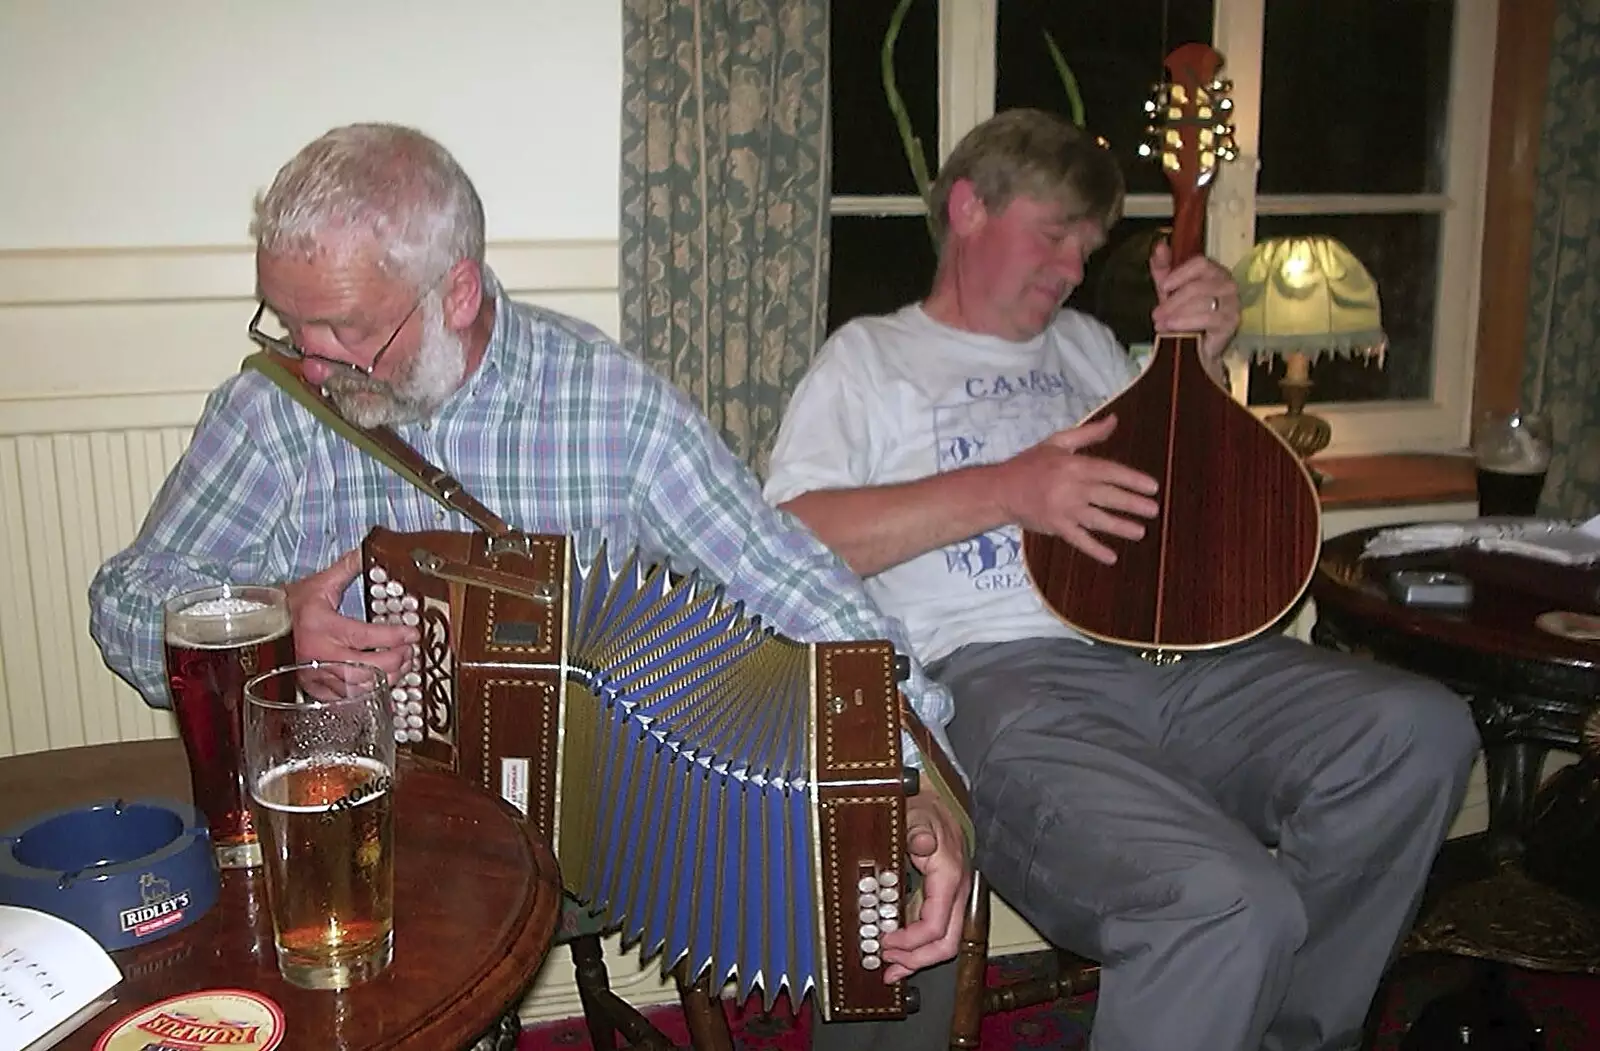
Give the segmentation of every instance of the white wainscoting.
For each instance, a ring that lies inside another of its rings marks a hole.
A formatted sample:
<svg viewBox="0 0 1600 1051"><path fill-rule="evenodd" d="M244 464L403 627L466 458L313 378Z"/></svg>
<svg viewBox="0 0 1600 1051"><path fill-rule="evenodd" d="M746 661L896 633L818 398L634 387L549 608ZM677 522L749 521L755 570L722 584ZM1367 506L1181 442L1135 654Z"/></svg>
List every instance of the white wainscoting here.
<svg viewBox="0 0 1600 1051"><path fill-rule="evenodd" d="M102 560L131 541L155 492L184 447L208 391L234 370L249 347L242 333L254 299L251 252L246 247L0 253L0 616L0 755L173 734L170 717L150 709L103 665L87 630L87 585ZM616 247L611 241L492 244L488 261L516 296L587 319L614 335L618 330ZM569 955L554 951L521 1009L526 1021L566 1017L580 1013ZM673 1001L674 987L612 940L606 946L613 988L637 1005ZM1336 513L1326 520L1330 534L1387 519L1470 516L1470 506ZM991 946L996 954L1042 947L1042 939L1000 902L994 913ZM1485 802L1480 778L1456 831L1482 827Z"/></svg>

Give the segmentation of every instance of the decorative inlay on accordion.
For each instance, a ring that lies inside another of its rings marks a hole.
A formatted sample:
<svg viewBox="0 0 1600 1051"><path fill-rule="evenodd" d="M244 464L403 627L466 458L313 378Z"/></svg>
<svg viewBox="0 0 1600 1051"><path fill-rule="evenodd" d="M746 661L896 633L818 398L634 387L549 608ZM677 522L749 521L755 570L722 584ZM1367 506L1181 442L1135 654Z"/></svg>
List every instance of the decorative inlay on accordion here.
<svg viewBox="0 0 1600 1051"><path fill-rule="evenodd" d="M507 798L552 841L568 891L597 907L666 966L685 960L692 980L709 971L716 985L735 975L743 992L759 985L769 1001L785 987L795 999L813 992L825 1019L900 1018L907 1009L902 983L883 983L880 937L900 923L906 793L915 790L916 771L901 768L899 663L888 643L800 644L771 632L715 587L635 558L582 560L565 537L446 532L396 533L379 527L368 535L363 552L369 619L416 624L423 635L411 668L394 688L397 735L418 758L448 766Z"/></svg>

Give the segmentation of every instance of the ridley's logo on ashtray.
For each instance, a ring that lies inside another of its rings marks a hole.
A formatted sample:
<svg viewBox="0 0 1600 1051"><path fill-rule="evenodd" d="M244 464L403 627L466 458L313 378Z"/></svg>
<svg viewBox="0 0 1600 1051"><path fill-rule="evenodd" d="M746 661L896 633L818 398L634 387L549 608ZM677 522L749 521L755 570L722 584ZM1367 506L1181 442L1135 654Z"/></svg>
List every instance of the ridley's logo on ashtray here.
<svg viewBox="0 0 1600 1051"><path fill-rule="evenodd" d="M190 903L190 894L186 889L173 894L168 881L150 872L140 876L139 886L142 904L119 912L120 930L142 937L181 922Z"/></svg>
<svg viewBox="0 0 1600 1051"><path fill-rule="evenodd" d="M204 1051L211 1048L228 1048L243 1051L274 1051L284 1036L284 1016L276 1003L258 993L237 989L220 989L180 995L148 1006L128 1016L106 1031L95 1044L95 1051Z"/></svg>

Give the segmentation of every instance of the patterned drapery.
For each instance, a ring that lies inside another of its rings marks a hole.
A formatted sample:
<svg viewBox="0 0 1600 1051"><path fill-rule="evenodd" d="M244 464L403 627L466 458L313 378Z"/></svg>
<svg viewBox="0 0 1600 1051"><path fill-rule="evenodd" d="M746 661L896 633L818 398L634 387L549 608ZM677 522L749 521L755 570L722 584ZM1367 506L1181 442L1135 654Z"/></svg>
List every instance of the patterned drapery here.
<svg viewBox="0 0 1600 1051"><path fill-rule="evenodd" d="M828 234L828 0L624 0L620 277L623 341L695 400L737 455L762 472L785 405L824 333Z"/></svg>
<svg viewBox="0 0 1600 1051"><path fill-rule="evenodd" d="M1600 512L1600 0L1559 0L1556 13L1534 216L1531 287L1523 402L1542 407L1551 419L1554 453L1541 510L1552 515L1588 516Z"/></svg>

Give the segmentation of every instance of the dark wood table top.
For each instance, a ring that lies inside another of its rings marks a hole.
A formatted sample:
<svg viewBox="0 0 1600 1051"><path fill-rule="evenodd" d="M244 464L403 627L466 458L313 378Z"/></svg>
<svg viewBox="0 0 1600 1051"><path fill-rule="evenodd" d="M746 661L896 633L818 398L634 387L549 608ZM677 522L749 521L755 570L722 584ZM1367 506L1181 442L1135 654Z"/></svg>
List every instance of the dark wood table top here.
<svg viewBox="0 0 1600 1051"><path fill-rule="evenodd" d="M1320 615L1352 617L1395 634L1422 638L1475 654L1562 666L1574 672L1600 672L1600 642L1562 637L1539 628L1534 621L1543 613L1564 608L1558 603L1480 579L1469 566L1463 566L1456 550L1444 550L1384 559L1361 559L1361 554L1368 540L1383 526L1353 531L1325 541L1311 588ZM1387 592L1387 574L1401 568L1452 569L1473 578L1474 596L1471 606L1460 611L1410 607L1392 599Z"/></svg>
<svg viewBox="0 0 1600 1051"><path fill-rule="evenodd" d="M378 978L343 992L307 991L289 985L280 978L260 870L224 872L217 904L197 923L163 939L113 954L124 975L115 1003L57 1046L63 1051L88 1051L103 1031L138 1008L175 994L228 986L258 991L278 1003L286 1015L285 1049L456 1051L471 1044L497 1020L524 990L542 960L556 925L560 904L560 880L553 854L503 802L456 777L402 762L395 795L396 874L394 963ZM0 828L48 810L108 798L163 797L189 801L189 779L183 751L177 739L67 749L0 759Z"/></svg>

